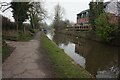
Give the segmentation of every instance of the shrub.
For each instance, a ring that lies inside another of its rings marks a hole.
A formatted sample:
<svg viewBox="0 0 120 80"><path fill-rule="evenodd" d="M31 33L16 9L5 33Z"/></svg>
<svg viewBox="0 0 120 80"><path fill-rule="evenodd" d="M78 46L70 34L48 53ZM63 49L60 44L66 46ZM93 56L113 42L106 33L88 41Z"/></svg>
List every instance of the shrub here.
<svg viewBox="0 0 120 80"><path fill-rule="evenodd" d="M97 35L99 35L104 41L109 42L115 38L114 33L117 28L116 28L114 24L109 23L109 19L110 15L109 17L106 13L102 13L95 21L96 25L96 31Z"/></svg>
<svg viewBox="0 0 120 80"><path fill-rule="evenodd" d="M35 33L35 30L33 29L29 29L29 30L31 33Z"/></svg>

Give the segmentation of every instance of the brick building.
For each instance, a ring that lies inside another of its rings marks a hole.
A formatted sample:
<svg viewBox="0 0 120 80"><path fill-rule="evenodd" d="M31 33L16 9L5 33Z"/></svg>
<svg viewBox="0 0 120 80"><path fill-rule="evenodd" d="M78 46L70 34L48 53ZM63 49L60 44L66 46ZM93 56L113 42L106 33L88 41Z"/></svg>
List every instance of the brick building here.
<svg viewBox="0 0 120 80"><path fill-rule="evenodd" d="M88 9L86 10L85 10L81 12L78 14L77 15L77 23L76 27L79 27L80 30L90 30L91 29L89 21L89 9Z"/></svg>
<svg viewBox="0 0 120 80"><path fill-rule="evenodd" d="M104 5L104 10L107 14L108 12L108 16L109 14L110 16L109 22L114 24L118 24L118 19L119 17L117 16L120 16L120 2L119 2L112 0L109 2L105 2ZM75 27L80 30L90 30L93 28L90 26L89 19L89 9L88 9L86 10L85 10L77 14L77 22Z"/></svg>

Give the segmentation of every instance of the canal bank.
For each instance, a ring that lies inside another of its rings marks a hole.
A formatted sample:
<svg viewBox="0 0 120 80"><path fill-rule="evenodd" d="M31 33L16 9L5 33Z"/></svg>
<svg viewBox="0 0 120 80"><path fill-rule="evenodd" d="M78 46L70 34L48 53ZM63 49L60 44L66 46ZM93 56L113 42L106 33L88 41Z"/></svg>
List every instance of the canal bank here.
<svg viewBox="0 0 120 80"><path fill-rule="evenodd" d="M120 36L119 34L116 38L109 42L107 42L101 38L101 37L96 34L96 32L92 31L73 31L75 30L72 31L68 30L64 30L58 33L63 34L64 34L77 37L80 38L85 38L86 39L95 41L103 44L103 43L111 46L116 46L120 47Z"/></svg>
<svg viewBox="0 0 120 80"><path fill-rule="evenodd" d="M43 32L41 35L41 42L44 49L46 51L50 58L52 63L53 63L54 68L57 76L60 78L94 78L90 73L83 68L77 64L67 55L66 54L63 50L58 47L54 42L49 39L48 38Z"/></svg>
<svg viewBox="0 0 120 80"><path fill-rule="evenodd" d="M90 73L96 77L97 78L117 78L120 71L119 68L118 63L119 65L118 60L118 55L120 51L120 47L114 46L112 46L98 42L93 40L87 39L80 37L70 35L61 33L60 35L60 33L56 33L56 34L51 31L48 31L47 34L47 36L59 46L59 48L63 49L67 55L71 57L74 61L85 69Z"/></svg>

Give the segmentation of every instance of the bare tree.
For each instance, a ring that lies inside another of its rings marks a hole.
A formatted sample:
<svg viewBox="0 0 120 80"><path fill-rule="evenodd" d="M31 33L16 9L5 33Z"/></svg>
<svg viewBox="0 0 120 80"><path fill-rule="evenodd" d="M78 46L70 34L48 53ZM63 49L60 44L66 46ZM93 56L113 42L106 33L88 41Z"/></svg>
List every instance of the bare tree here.
<svg viewBox="0 0 120 80"><path fill-rule="evenodd" d="M30 20L32 27L33 28L38 27L41 22L46 18L47 14L47 12L44 8L42 4L42 2L31 2L32 7L29 9L29 14Z"/></svg>
<svg viewBox="0 0 120 80"><path fill-rule="evenodd" d="M55 7L54 19L53 23L53 27L54 27L56 31L58 31L61 25L61 22L64 15L64 8L62 8L58 3Z"/></svg>
<svg viewBox="0 0 120 80"><path fill-rule="evenodd" d="M0 11L4 12L8 9L10 8L10 3L4 2L0 2Z"/></svg>

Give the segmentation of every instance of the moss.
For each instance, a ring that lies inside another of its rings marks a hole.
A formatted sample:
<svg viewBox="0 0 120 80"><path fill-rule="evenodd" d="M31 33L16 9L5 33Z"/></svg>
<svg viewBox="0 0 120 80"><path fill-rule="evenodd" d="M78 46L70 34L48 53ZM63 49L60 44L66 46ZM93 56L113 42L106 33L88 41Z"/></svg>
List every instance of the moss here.
<svg viewBox="0 0 120 80"><path fill-rule="evenodd" d="M89 73L85 70L85 69L80 66L79 66L67 55L66 54L63 50L58 47L54 42L47 38L47 36L43 33L41 33L41 43L44 49L47 53L51 60L51 62L52 62L55 69L55 72L58 77L63 78L91 78L92 80L93 76Z"/></svg>

